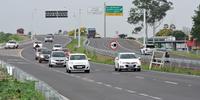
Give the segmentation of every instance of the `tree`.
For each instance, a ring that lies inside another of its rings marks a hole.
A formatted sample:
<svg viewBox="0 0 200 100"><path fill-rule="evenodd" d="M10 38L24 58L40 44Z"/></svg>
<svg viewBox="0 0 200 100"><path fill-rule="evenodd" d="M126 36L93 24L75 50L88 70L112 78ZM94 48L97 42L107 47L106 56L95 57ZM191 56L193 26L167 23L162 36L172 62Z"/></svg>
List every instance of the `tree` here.
<svg viewBox="0 0 200 100"><path fill-rule="evenodd" d="M156 27L156 23L161 21L166 15L166 12L171 9L173 8L171 7L173 4L172 2L165 0L135 0L131 3L135 6L132 8L131 7L130 13L128 19L128 23L136 25L138 25L134 28L133 33L137 33L141 31L143 26L143 9L146 9L147 12L146 13L147 24L153 27L153 32L154 30L153 34L155 34L155 32L156 28L161 24L159 23ZM147 26L145 30L147 30L148 27Z"/></svg>
<svg viewBox="0 0 200 100"><path fill-rule="evenodd" d="M176 30L172 32L172 37L173 35L176 39L177 40L183 40L187 39L187 35L182 31L180 30Z"/></svg>
<svg viewBox="0 0 200 100"><path fill-rule="evenodd" d="M156 36L168 36L172 35L173 31L172 29L164 29L160 30L157 34L156 32Z"/></svg>
<svg viewBox="0 0 200 100"><path fill-rule="evenodd" d="M192 18L193 20L193 24L194 22L191 32L192 36L195 37L198 42L200 42L200 4L197 10L195 10L195 14Z"/></svg>

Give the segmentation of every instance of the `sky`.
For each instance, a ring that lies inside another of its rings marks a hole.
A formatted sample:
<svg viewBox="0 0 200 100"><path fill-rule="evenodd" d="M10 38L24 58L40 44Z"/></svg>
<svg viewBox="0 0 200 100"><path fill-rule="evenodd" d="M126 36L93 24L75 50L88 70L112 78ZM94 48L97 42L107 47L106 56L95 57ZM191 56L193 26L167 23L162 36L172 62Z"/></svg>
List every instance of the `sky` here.
<svg viewBox="0 0 200 100"><path fill-rule="evenodd" d="M142 30L139 34L132 34L132 30L134 25L127 23L127 19L129 15L130 8L132 7L132 0L0 0L0 31L11 33L16 33L17 28L24 28L26 33L30 31L37 34L43 34L56 33L60 29L64 31L69 31L80 26L84 26L90 28L96 28L97 31L102 37L104 32L104 18L103 13L99 14L88 14L88 8L98 8L103 10L104 2L108 5L118 5L123 6L123 16L112 16L114 17L108 16L106 17L107 21L106 25L107 27L107 36L111 37L115 37L117 31L119 35L120 34L127 34L134 37L140 37L144 35ZM163 24L175 24L177 29L182 30L183 27L191 28L193 24L192 20L192 16L194 16L194 10L196 10L198 5L200 4L200 0L170 0L173 4L174 9L167 12L167 16L163 20L161 26L156 30L159 31L163 26ZM45 18L45 10L68 10L68 18L52 18L54 19ZM150 36L152 36L152 31L153 30L149 29L148 34ZM79 11L81 12L79 15Z"/></svg>

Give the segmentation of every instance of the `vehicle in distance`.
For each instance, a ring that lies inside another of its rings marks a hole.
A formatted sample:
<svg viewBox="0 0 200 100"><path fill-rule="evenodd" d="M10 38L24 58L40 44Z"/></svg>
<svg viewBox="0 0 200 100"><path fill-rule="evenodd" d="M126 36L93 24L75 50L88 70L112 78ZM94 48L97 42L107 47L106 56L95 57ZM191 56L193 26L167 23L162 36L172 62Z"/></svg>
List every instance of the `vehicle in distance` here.
<svg viewBox="0 0 200 100"><path fill-rule="evenodd" d="M15 40L11 40L7 42L4 48L6 49L10 48L15 49L19 47L19 45Z"/></svg>
<svg viewBox="0 0 200 100"><path fill-rule="evenodd" d="M49 67L57 66L61 66L66 67L66 59L67 59L65 55L64 51L52 51L51 55L50 56L49 63Z"/></svg>
<svg viewBox="0 0 200 100"><path fill-rule="evenodd" d="M73 53L71 54L70 54L67 61L66 72L71 73L73 71L84 71L86 73L90 73L90 65L88 59L86 55L81 53Z"/></svg>
<svg viewBox="0 0 200 100"><path fill-rule="evenodd" d="M88 31L87 38L95 38L96 33L96 29L94 28L88 28Z"/></svg>
<svg viewBox="0 0 200 100"><path fill-rule="evenodd" d="M53 37L49 35L45 37L44 40L46 42L53 42Z"/></svg>
<svg viewBox="0 0 200 100"><path fill-rule="evenodd" d="M45 48L36 48L35 51L35 60L38 60L40 54L42 50L43 49Z"/></svg>
<svg viewBox="0 0 200 100"><path fill-rule="evenodd" d="M100 34L96 34L95 37L96 38L101 38Z"/></svg>
<svg viewBox="0 0 200 100"><path fill-rule="evenodd" d="M42 48L43 45L41 41L36 41L33 43L33 47L34 49L38 48Z"/></svg>
<svg viewBox="0 0 200 100"><path fill-rule="evenodd" d="M41 53L40 51L38 58L38 62L41 63L44 61L49 61L50 56L51 52L51 50L47 49L41 49Z"/></svg>
<svg viewBox="0 0 200 100"><path fill-rule="evenodd" d="M143 46L140 50L141 54L144 55L148 55L152 54L155 48L155 45L151 44L147 44Z"/></svg>
<svg viewBox="0 0 200 100"><path fill-rule="evenodd" d="M141 71L141 64L140 57L136 57L135 53L123 52L125 53L118 53L117 57L115 57L115 62L114 60L115 65L114 69L116 70L114 71L130 70L135 71Z"/></svg>
<svg viewBox="0 0 200 100"><path fill-rule="evenodd" d="M61 44L54 44L52 50L55 51L62 50L63 49Z"/></svg>

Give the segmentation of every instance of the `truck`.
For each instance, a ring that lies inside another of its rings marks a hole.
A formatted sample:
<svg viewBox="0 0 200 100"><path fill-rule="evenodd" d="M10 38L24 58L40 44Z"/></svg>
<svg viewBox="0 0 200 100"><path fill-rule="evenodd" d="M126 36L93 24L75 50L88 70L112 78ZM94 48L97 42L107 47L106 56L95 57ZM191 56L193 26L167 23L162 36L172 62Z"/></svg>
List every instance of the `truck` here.
<svg viewBox="0 0 200 100"><path fill-rule="evenodd" d="M96 34L96 29L94 28L88 28L88 31L87 38L95 38Z"/></svg>

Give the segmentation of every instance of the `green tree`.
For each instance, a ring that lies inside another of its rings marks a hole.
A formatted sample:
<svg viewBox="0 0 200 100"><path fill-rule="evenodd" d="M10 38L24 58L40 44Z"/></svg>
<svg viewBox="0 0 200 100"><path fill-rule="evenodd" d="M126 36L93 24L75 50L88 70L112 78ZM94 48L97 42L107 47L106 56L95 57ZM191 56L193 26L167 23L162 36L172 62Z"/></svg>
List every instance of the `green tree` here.
<svg viewBox="0 0 200 100"><path fill-rule="evenodd" d="M193 20L193 24L194 22L191 32L192 36L197 39L198 42L200 42L200 5L199 5L197 10L195 10L195 14L192 18Z"/></svg>
<svg viewBox="0 0 200 100"><path fill-rule="evenodd" d="M136 26L133 31L133 33L137 33L142 30L143 24L143 9L146 9L147 13L146 11L146 15L147 23L145 24L152 26L153 28L154 33L153 31L154 35L155 33L155 29L157 28L156 23L160 22L166 15L166 12L172 8L173 3L167 0L135 0L131 3L134 5L131 9L130 12L128 19L128 23L136 25ZM148 26L146 29L147 30Z"/></svg>
<svg viewBox="0 0 200 100"><path fill-rule="evenodd" d="M156 32L156 36L168 36L172 35L173 31L172 29L164 29L160 30L157 34Z"/></svg>
<svg viewBox="0 0 200 100"><path fill-rule="evenodd" d="M172 37L173 35L176 39L177 40L184 40L188 38L187 36L183 31L179 30L176 30L172 32Z"/></svg>

